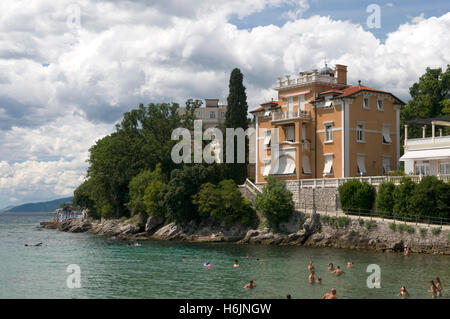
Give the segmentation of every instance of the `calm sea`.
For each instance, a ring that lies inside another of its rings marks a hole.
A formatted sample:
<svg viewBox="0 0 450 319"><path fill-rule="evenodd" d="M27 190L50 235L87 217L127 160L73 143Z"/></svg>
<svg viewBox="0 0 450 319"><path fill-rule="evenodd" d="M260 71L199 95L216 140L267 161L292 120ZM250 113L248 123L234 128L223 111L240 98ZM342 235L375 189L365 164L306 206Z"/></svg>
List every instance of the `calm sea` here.
<svg viewBox="0 0 450 319"><path fill-rule="evenodd" d="M428 280L440 277L444 287L443 296L450 297L450 256L412 255L406 258L398 254L378 253L369 251L338 249L224 244L200 244L150 241L142 242L140 246L129 246L121 240L88 234L74 234L39 228L39 222L50 218L49 214L13 213L0 213L0 298L283 298L289 293L294 298L319 298L333 287L337 289L338 298L397 298L400 286L405 285L412 298L430 298ZM68 289L66 281L68 276L67 265L78 264L81 270L81 288ZM381 270L381 288L368 288L366 282L369 275L366 268L371 264L378 264ZM316 270L316 277L322 276L323 284L309 285L307 265L309 260L313 260ZM339 278L327 272L327 265L331 262L342 267L347 272ZM254 280L257 287L249 292L241 287L250 280ZM25 247L24 243L44 242L42 247ZM207 259L212 265L210 270L205 269L201 266ZM354 261L355 267L347 270L346 261ZM234 259L239 259L240 268L233 268ZM186 262L181 260L186 255Z"/></svg>

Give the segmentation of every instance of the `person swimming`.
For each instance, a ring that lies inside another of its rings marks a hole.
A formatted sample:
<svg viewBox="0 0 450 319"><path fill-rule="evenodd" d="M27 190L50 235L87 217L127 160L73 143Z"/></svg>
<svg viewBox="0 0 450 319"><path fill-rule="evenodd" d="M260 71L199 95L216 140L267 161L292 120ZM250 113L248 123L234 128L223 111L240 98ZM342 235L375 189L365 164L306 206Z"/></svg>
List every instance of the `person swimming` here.
<svg viewBox="0 0 450 319"><path fill-rule="evenodd" d="M438 292L438 296L441 297L442 297L442 285L439 277L437 277L435 278L436 284L436 285Z"/></svg>
<svg viewBox="0 0 450 319"><path fill-rule="evenodd" d="M33 244L26 244L23 246L28 247L38 247L42 245L44 243L40 242L36 244L31 243Z"/></svg>
<svg viewBox="0 0 450 319"><path fill-rule="evenodd" d="M312 261L310 259L308 266L308 270L310 271L314 270L314 266Z"/></svg>
<svg viewBox="0 0 450 319"><path fill-rule="evenodd" d="M289 294L287 294L286 297L286 299L291 299L291 295Z"/></svg>
<svg viewBox="0 0 450 319"><path fill-rule="evenodd" d="M334 267L333 263L330 263L328 266L328 270L330 271L334 271L335 270Z"/></svg>
<svg viewBox="0 0 450 319"><path fill-rule="evenodd" d="M256 287L256 286L253 282L253 280L250 280L250 282L246 284L243 288L248 289L252 289Z"/></svg>
<svg viewBox="0 0 450 319"><path fill-rule="evenodd" d="M404 256L408 256L409 254L409 249L405 244L403 254Z"/></svg>
<svg viewBox="0 0 450 319"><path fill-rule="evenodd" d="M209 261L206 261L203 265L204 268L210 269L211 267L211 265Z"/></svg>
<svg viewBox="0 0 450 319"><path fill-rule="evenodd" d="M240 267L239 262L238 264L238 260L235 260L233 267L236 268Z"/></svg>
<svg viewBox="0 0 450 319"><path fill-rule="evenodd" d="M432 298L434 299L438 297L438 289L433 280L431 280L429 281L430 285L430 290L427 291L432 294Z"/></svg>
<svg viewBox="0 0 450 319"><path fill-rule="evenodd" d="M314 284L316 282L314 276L315 272L313 269L310 273L309 277L308 278L310 284Z"/></svg>
<svg viewBox="0 0 450 319"><path fill-rule="evenodd" d="M316 282L319 284L322 284L322 278L320 277L319 276Z"/></svg>
<svg viewBox="0 0 450 319"><path fill-rule="evenodd" d="M335 276L339 276L345 273L340 267L341 266L337 266L337 267L334 271L330 272L337 275Z"/></svg>
<svg viewBox="0 0 450 319"><path fill-rule="evenodd" d="M330 293L326 293L322 298L323 299L337 299L336 293L336 289L334 288L332 288Z"/></svg>
<svg viewBox="0 0 450 319"><path fill-rule="evenodd" d="M401 299L407 299L409 296L409 294L404 286L402 286L400 290L400 293L397 295L403 298Z"/></svg>
<svg viewBox="0 0 450 319"><path fill-rule="evenodd" d="M354 265L354 263L350 261L347 263L347 267L349 268L352 268Z"/></svg>
<svg viewBox="0 0 450 319"><path fill-rule="evenodd" d="M184 262L186 262L186 257L184 255L182 258L183 263Z"/></svg>

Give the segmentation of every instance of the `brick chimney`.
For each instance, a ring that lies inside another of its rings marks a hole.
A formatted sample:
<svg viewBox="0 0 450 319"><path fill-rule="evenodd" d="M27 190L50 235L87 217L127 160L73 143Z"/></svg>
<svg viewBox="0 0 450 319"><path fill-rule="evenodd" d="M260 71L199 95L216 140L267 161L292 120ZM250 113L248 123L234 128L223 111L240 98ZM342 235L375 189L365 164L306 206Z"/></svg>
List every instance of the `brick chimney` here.
<svg viewBox="0 0 450 319"><path fill-rule="evenodd" d="M347 66L338 64L336 64L335 67L335 69L337 73L337 83L343 85L347 85Z"/></svg>

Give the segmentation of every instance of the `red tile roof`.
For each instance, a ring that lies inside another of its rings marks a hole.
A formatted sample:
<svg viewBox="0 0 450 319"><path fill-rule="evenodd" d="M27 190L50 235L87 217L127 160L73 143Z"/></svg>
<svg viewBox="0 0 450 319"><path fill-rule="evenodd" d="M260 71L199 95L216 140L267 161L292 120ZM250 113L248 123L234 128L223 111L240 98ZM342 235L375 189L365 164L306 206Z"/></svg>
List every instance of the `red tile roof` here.
<svg viewBox="0 0 450 319"><path fill-rule="evenodd" d="M258 112L264 110L264 106L262 106L253 110L249 111L251 113Z"/></svg>
<svg viewBox="0 0 450 319"><path fill-rule="evenodd" d="M395 98L397 100L402 104L406 104L392 94L388 92L360 85L355 85L357 86L352 86L339 90L330 90L319 93L321 97L325 94L332 93L338 94L337 95L333 97L337 99L340 98L346 97L350 97L353 95L362 91L367 91L381 93L388 94ZM321 98L317 99L320 100Z"/></svg>

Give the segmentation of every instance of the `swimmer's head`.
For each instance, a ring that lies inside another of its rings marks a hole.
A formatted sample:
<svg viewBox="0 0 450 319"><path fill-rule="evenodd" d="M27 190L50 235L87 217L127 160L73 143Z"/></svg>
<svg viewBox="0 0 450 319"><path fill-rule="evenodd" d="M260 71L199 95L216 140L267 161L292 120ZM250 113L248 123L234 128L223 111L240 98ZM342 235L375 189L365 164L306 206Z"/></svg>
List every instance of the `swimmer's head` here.
<svg viewBox="0 0 450 319"><path fill-rule="evenodd" d="M332 287L331 292L333 295L336 295L336 290L337 289L333 288Z"/></svg>

